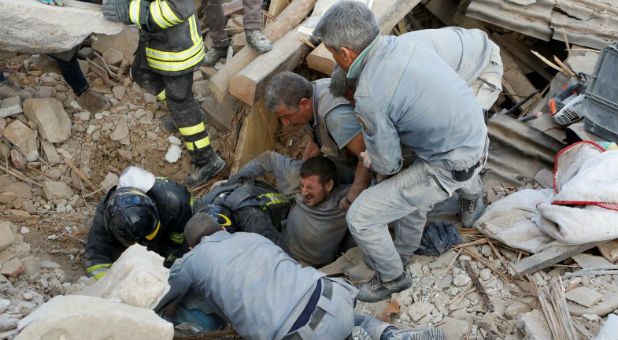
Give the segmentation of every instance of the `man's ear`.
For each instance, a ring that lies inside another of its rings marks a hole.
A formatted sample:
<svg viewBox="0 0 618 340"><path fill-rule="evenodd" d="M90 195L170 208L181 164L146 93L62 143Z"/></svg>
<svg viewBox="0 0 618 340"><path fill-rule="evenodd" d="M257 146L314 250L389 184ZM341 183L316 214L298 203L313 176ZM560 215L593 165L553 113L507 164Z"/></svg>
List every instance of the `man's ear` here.
<svg viewBox="0 0 618 340"><path fill-rule="evenodd" d="M340 53L343 59L346 63L352 64L358 55L357 53L350 49L346 47L340 47L339 49L339 53Z"/></svg>
<svg viewBox="0 0 618 340"><path fill-rule="evenodd" d="M325 184L325 188L327 192L331 192L334 186L334 181L332 178L330 181Z"/></svg>
<svg viewBox="0 0 618 340"><path fill-rule="evenodd" d="M308 98L301 98L299 102L299 107L300 111L306 111L312 108L312 99Z"/></svg>

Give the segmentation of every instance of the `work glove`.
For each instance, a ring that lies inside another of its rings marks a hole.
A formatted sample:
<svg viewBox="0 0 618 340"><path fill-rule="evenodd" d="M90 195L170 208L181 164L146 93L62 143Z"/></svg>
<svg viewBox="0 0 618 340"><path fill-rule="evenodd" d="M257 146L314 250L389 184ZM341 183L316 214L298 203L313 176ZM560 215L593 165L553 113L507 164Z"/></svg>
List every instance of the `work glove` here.
<svg viewBox="0 0 618 340"><path fill-rule="evenodd" d="M40 3L53 6L64 6L64 4L62 0L38 0Z"/></svg>
<svg viewBox="0 0 618 340"><path fill-rule="evenodd" d="M426 226L423 232L420 246L415 252L415 254L429 256L437 256L442 254L449 250L454 245L462 242L461 236L458 233L453 223L445 222L432 222Z"/></svg>
<svg viewBox="0 0 618 340"><path fill-rule="evenodd" d="M132 24L130 17L130 0L105 0L101 7L104 16L107 20L117 22L121 22L125 24Z"/></svg>

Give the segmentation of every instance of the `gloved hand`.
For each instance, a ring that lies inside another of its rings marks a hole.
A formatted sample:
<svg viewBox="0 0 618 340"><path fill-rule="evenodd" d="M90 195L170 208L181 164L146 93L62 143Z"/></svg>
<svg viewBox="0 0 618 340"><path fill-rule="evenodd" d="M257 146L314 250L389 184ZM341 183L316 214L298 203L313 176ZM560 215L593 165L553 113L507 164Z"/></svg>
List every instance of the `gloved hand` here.
<svg viewBox="0 0 618 340"><path fill-rule="evenodd" d="M101 7L104 16L108 21L121 22L127 24L131 24L130 15L129 8L130 10L130 0L105 0Z"/></svg>
<svg viewBox="0 0 618 340"><path fill-rule="evenodd" d="M369 155L367 151L364 151L360 153L361 159L362 157L364 167L368 169L371 169L371 160Z"/></svg>

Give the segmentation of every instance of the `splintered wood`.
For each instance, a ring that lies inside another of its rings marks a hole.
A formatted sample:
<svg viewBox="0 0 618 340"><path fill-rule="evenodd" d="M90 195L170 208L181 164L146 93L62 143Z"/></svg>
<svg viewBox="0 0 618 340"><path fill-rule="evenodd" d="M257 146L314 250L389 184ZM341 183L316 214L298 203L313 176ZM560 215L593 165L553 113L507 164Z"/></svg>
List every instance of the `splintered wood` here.
<svg viewBox="0 0 618 340"><path fill-rule="evenodd" d="M574 340L578 339L573 322L566 303L562 281L559 277L554 277L550 282L548 287L543 287L538 289L538 298L543 310L543 312L548 323L554 339Z"/></svg>

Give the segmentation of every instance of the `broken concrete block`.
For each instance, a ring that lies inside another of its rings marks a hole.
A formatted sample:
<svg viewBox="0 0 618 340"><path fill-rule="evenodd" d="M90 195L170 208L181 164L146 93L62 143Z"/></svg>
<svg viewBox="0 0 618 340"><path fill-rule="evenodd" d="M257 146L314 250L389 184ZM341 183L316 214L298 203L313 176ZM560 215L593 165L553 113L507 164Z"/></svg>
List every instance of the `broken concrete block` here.
<svg viewBox="0 0 618 340"><path fill-rule="evenodd" d="M108 65L119 66L122 62L124 57L122 53L114 48L109 48L105 52L104 51L102 56L108 64Z"/></svg>
<svg viewBox="0 0 618 340"><path fill-rule="evenodd" d="M23 210L13 209L9 209L9 216L10 214L12 220L18 222L24 222L30 219L31 215L25 211Z"/></svg>
<svg viewBox="0 0 618 340"><path fill-rule="evenodd" d="M28 99L24 103L24 113L27 118L37 124L38 130L42 138L50 142L55 143L63 142L69 138L71 134L71 120L69 116L66 112L61 102L54 98L33 98Z"/></svg>
<svg viewBox="0 0 618 340"><path fill-rule="evenodd" d="M613 266L613 264L602 256L598 256L587 254L579 254L571 257L584 269L588 268Z"/></svg>
<svg viewBox="0 0 618 340"><path fill-rule="evenodd" d="M515 319L520 315L527 312L531 311L532 309L528 304L521 302L516 301L514 302L509 304L504 313L507 318L511 319Z"/></svg>
<svg viewBox="0 0 618 340"><path fill-rule="evenodd" d="M169 163L173 163L177 162L180 158L182 154L182 150L179 146L175 144L171 144L168 149L165 156L165 161Z"/></svg>
<svg viewBox="0 0 618 340"><path fill-rule="evenodd" d="M91 47L83 47L78 50L77 55L80 59L86 59L88 58L93 59L94 55L93 50Z"/></svg>
<svg viewBox="0 0 618 340"><path fill-rule="evenodd" d="M11 143L15 145L28 161L35 161L38 159L37 140L36 132L27 126L19 120L15 120L4 129L4 135Z"/></svg>
<svg viewBox="0 0 618 340"><path fill-rule="evenodd" d="M123 252L119 259L115 262L105 275L92 285L79 292L79 294L93 296L110 299L118 299L122 302L134 306L148 308L154 308L169 289L168 278L169 270L163 266L164 258L155 253L147 250L142 245L133 245Z"/></svg>
<svg viewBox="0 0 618 340"><path fill-rule="evenodd" d="M194 81L192 89L193 93L196 98L206 97L206 96L210 95L209 80L200 80L198 81Z"/></svg>
<svg viewBox="0 0 618 340"><path fill-rule="evenodd" d="M106 190L108 190L112 187L118 184L119 177L116 174L109 172L104 179L100 184L100 187Z"/></svg>
<svg viewBox="0 0 618 340"><path fill-rule="evenodd" d="M412 321L417 322L427 315L431 313L435 306L428 302L423 301L419 301L411 305L407 311L408 316L409 316Z"/></svg>
<svg viewBox="0 0 618 340"><path fill-rule="evenodd" d="M125 26L120 33L115 35L97 35L96 40L92 43L92 48L96 51L102 54L109 49L112 48L119 51L123 54L123 59L127 61L130 65L132 62L134 53L137 48L138 42L138 29L134 26Z"/></svg>
<svg viewBox="0 0 618 340"><path fill-rule="evenodd" d="M19 96L15 96L1 100L0 107L0 117L7 117L15 115L22 113L22 108L21 101Z"/></svg>
<svg viewBox="0 0 618 340"><path fill-rule="evenodd" d="M7 248L1 251L0 252L0 263L6 262L13 258L22 258L28 256L30 249L30 245L22 241L17 240L17 241Z"/></svg>
<svg viewBox="0 0 618 340"><path fill-rule="evenodd" d="M33 339L131 339L172 339L174 334L173 325L158 316L150 309L136 307L125 304L96 297L71 295L73 296L56 296L23 319L19 321L18 327L22 332L14 339L18 340Z"/></svg>
<svg viewBox="0 0 618 340"><path fill-rule="evenodd" d="M27 165L27 161L24 156L15 149L11 149L11 160L14 166L18 169L25 169Z"/></svg>
<svg viewBox="0 0 618 340"><path fill-rule="evenodd" d="M586 307L590 307L597 304L601 299L604 296L589 288L585 287L578 287L565 293L565 297L566 299L577 303Z"/></svg>
<svg viewBox="0 0 618 340"><path fill-rule="evenodd" d="M14 257L8 261L3 263L2 267L0 271L0 274L8 276L16 277L17 276L22 272L24 271L24 268L20 260L16 257Z"/></svg>
<svg viewBox="0 0 618 340"><path fill-rule="evenodd" d="M26 273L30 275L31 275L35 274L39 272L41 268L41 262L40 258L32 256L30 256L22 259L21 260L22 264L24 267Z"/></svg>
<svg viewBox="0 0 618 340"><path fill-rule="evenodd" d="M53 201L61 199L66 199L66 200L70 199L73 195L73 191L67 184L63 182L47 180L43 182L43 189L45 196L47 200Z"/></svg>
<svg viewBox="0 0 618 340"><path fill-rule="evenodd" d="M0 298L0 314L4 312L11 304L11 301L7 299L2 298L1 300Z"/></svg>
<svg viewBox="0 0 618 340"><path fill-rule="evenodd" d="M56 149L53 144L45 140L41 140L41 145L43 152L45 155L48 162L52 164L60 163L61 161L59 154L58 154Z"/></svg>
<svg viewBox="0 0 618 340"><path fill-rule="evenodd" d="M0 331L5 331L15 329L17 326L19 319L13 317L9 315L4 314L0 314Z"/></svg>
<svg viewBox="0 0 618 340"><path fill-rule="evenodd" d="M609 285L597 290L598 293L602 294L601 301L594 305L590 307L586 307L577 303L567 301L568 308L571 315L576 316L581 316L584 314L595 314L600 316L604 316L612 312L618 308L618 285Z"/></svg>
<svg viewBox="0 0 618 340"><path fill-rule="evenodd" d="M449 317L447 317L443 320L447 320L439 327L437 327L443 330L446 336L446 339L465 339L467 332L469 326L467 321L465 321Z"/></svg>
<svg viewBox="0 0 618 340"><path fill-rule="evenodd" d="M126 93L126 88L123 86L114 86L112 89L113 94L116 99L121 100L123 99Z"/></svg>
<svg viewBox="0 0 618 340"><path fill-rule="evenodd" d="M520 330L526 335L526 339L533 340L549 340L553 339L551 332L548 325L542 312L538 310L534 310L523 314L517 319L517 325Z"/></svg>
<svg viewBox="0 0 618 340"><path fill-rule="evenodd" d="M7 221L0 221L0 251L7 248L11 245L12 245L15 240L15 235L13 231L13 228L11 223Z"/></svg>
<svg viewBox="0 0 618 340"><path fill-rule="evenodd" d="M55 93L55 89L53 87L47 86L37 86L36 89L36 98L48 98L52 97Z"/></svg>
<svg viewBox="0 0 618 340"><path fill-rule="evenodd" d="M116 123L114 131L110 134L110 139L115 141L119 141L124 139L129 136L129 129L126 121L123 117L116 122Z"/></svg>
<svg viewBox="0 0 618 340"><path fill-rule="evenodd" d="M609 261L613 263L615 263L618 259L618 240L610 240L603 242L598 245L598 248L601 254Z"/></svg>
<svg viewBox="0 0 618 340"><path fill-rule="evenodd" d="M84 41L91 33L116 34L122 30L123 24L105 20L99 5L69 0L65 1L66 6L62 7L56 6L47 6L36 1L17 2L9 0L0 0L0 20L3 24L3 32L0 36L0 45L4 51L11 51L30 54L43 53L52 53L68 51Z"/></svg>

